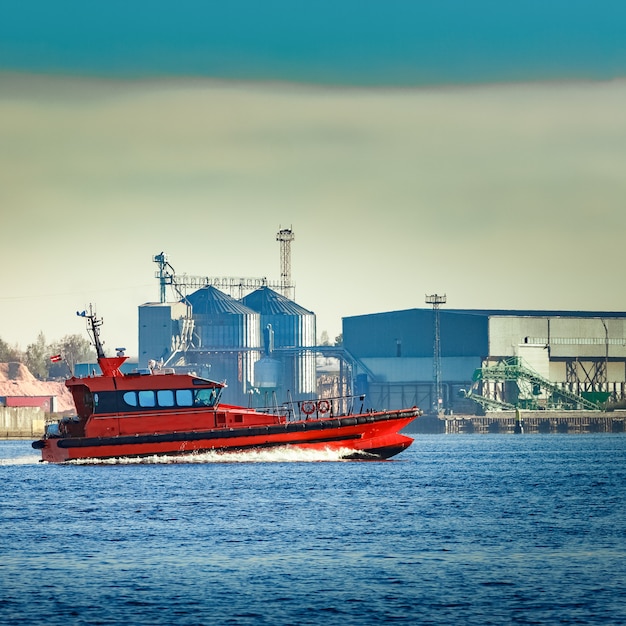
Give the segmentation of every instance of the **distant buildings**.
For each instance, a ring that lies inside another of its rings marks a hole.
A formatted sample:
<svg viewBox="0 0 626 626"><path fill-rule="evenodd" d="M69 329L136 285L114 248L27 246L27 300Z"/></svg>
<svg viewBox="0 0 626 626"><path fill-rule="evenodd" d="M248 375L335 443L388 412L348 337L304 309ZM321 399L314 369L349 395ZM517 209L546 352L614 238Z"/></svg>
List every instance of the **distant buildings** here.
<svg viewBox="0 0 626 626"><path fill-rule="evenodd" d="M228 382L225 401L259 405L313 397L318 393L365 392L369 407L392 409L416 405L429 412L437 407L434 382L435 362L434 312L430 309L411 309L343 318L343 347L315 346L315 314L266 286L259 288L238 301L211 286L196 290L184 301L139 306L139 367L152 359L166 366L186 367L203 376ZM488 408L588 408L605 401L622 402L626 393L626 313L602 312L472 310L440 309L439 365L443 411L450 413L476 413ZM325 363L318 373L316 362Z"/></svg>
<svg viewBox="0 0 626 626"><path fill-rule="evenodd" d="M557 408L575 408L576 401L557 393L555 387L593 401L622 401L626 391L626 313L606 312L467 310L440 310L440 333L441 369L445 411L473 413L481 407L497 408L509 405L544 408L553 405ZM390 408L416 404L426 410L435 407L433 382L434 362L434 312L428 308L406 310L343 318L344 349L356 360L355 376L367 377L368 394L373 405ZM499 365L499 370L487 369Z"/></svg>

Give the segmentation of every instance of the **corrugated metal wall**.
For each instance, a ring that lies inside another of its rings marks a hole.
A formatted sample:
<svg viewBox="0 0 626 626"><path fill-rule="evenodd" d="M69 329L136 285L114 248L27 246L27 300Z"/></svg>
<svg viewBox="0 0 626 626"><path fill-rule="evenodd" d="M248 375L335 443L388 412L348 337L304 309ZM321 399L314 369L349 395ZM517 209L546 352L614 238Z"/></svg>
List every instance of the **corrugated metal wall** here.
<svg viewBox="0 0 626 626"><path fill-rule="evenodd" d="M417 358L412 357L400 358L370 358L366 357L360 360L369 370L376 373L377 380L388 382L426 382L430 383L433 379L433 357ZM447 357L442 360L442 379L449 381L470 381L474 371L481 366L481 359L477 356L472 357Z"/></svg>
<svg viewBox="0 0 626 626"><path fill-rule="evenodd" d="M434 321L432 309L411 309L409 310L343 318L343 342L346 349L356 357L432 357L434 340ZM440 310L441 357L488 355L487 315L464 314Z"/></svg>
<svg viewBox="0 0 626 626"><path fill-rule="evenodd" d="M197 347L218 348L260 348L259 315L251 311L244 314L222 313L207 315L194 315L195 327L195 333L200 342Z"/></svg>
<svg viewBox="0 0 626 626"><path fill-rule="evenodd" d="M274 332L274 346L284 363L283 370L283 385L298 398L316 393L316 366L314 353L305 351L281 354L280 348L298 348L315 346L316 341L316 320L314 314L303 314L299 315L261 315L261 323L264 328L270 323Z"/></svg>
<svg viewBox="0 0 626 626"><path fill-rule="evenodd" d="M138 367L147 367L149 360L153 359L157 361L161 359L167 360L174 346L180 327L178 320L184 317L186 313L186 306L179 302L174 303L148 303L140 306L138 315L139 321L138 350Z"/></svg>

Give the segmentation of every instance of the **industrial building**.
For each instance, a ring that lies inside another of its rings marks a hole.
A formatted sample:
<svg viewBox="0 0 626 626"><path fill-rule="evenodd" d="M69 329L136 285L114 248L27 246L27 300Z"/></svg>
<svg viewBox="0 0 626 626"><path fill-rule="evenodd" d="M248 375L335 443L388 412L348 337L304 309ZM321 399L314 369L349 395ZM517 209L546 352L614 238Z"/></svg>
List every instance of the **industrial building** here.
<svg viewBox="0 0 626 626"><path fill-rule="evenodd" d="M426 303L432 307L343 317L343 346L316 346L316 314L295 302L290 263L290 245L294 238L292 229L280 229L276 237L281 247L281 279L274 283L264 278L216 278L176 274L165 253L154 256L160 288L160 301L139 306L139 363L142 368L150 361L162 367L184 367L206 377L227 382L224 401L259 406L323 396L365 395L368 408L399 409L415 405L436 416L459 414L480 415L488 411L598 410L626 402L626 312L597 312L446 309L446 296L426 296ZM172 288L175 300L167 302L167 287Z"/></svg>
<svg viewBox="0 0 626 626"><path fill-rule="evenodd" d="M428 412L452 414L480 414L487 410L525 409L529 410L596 409L626 399L626 313L600 312L411 309L343 318L343 343L342 347L315 346L315 314L265 285L238 300L209 285L188 295L184 302L143 304L139 309L140 331L139 335L140 363L153 359L167 366L188 367L202 375L228 382L228 401L264 406L277 401L310 399L322 390L316 367L317 356L333 357L337 364L332 393L344 392L367 395L367 406L388 410L416 405Z"/></svg>
<svg viewBox="0 0 626 626"><path fill-rule="evenodd" d="M449 413L475 413L486 410L513 409L597 409L606 402L619 402L624 399L626 383L626 313L610 312L468 310L440 310L434 305L432 309L414 309L343 318L343 347L355 363L354 375L367 383L367 392L373 405L391 409L415 404L427 410ZM438 402L436 379L439 372L442 401Z"/></svg>

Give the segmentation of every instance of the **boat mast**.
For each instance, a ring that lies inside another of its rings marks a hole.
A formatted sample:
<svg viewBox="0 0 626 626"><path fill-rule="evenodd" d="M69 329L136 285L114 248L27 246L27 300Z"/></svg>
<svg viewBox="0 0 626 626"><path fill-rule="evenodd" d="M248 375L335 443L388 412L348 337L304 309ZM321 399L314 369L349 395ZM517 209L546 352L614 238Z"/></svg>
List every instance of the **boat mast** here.
<svg viewBox="0 0 626 626"><path fill-rule="evenodd" d="M95 346L98 359L105 358L105 356L102 342L99 335L99 329L103 322L102 318L98 319L96 316L91 304L89 306L89 313L85 310L81 312L77 312L77 316L79 316L87 319L88 323L87 330L92 338L92 342Z"/></svg>

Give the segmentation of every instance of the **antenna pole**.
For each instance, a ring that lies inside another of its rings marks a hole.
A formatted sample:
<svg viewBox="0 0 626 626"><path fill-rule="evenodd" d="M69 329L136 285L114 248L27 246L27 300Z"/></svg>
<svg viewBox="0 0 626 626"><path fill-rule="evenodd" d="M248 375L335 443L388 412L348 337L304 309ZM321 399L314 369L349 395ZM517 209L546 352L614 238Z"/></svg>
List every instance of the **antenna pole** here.
<svg viewBox="0 0 626 626"><path fill-rule="evenodd" d="M96 352L98 359L105 358L103 346L99 333L99 329L103 322L102 318L97 318L94 310L91 304L89 306L89 313L85 310L81 312L77 312L77 316L82 317L87 319L87 329L92 338L92 341L96 349Z"/></svg>

